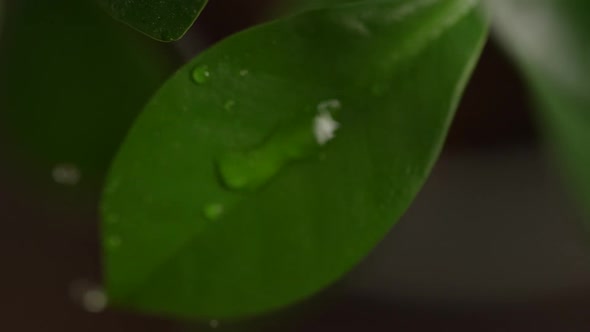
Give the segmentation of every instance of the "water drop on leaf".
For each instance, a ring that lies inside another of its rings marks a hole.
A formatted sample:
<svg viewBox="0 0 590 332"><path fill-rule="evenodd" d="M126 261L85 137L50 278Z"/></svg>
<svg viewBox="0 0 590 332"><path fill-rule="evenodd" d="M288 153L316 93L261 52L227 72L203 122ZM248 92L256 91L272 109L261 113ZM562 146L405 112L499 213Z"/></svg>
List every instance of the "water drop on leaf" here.
<svg viewBox="0 0 590 332"><path fill-rule="evenodd" d="M112 235L114 236L109 236L106 240L106 245L108 249L113 250L118 249L120 246L122 241L121 241L120 237L116 236Z"/></svg>
<svg viewBox="0 0 590 332"><path fill-rule="evenodd" d="M233 100L228 100L224 105L224 109L228 111L232 110L235 105L235 101Z"/></svg>
<svg viewBox="0 0 590 332"><path fill-rule="evenodd" d="M201 66L196 66L192 72L192 78L194 82L198 84L202 84L206 83L209 79L210 77L210 73L208 67L208 66L203 65Z"/></svg>
<svg viewBox="0 0 590 332"><path fill-rule="evenodd" d="M217 166L223 183L228 189L252 191L260 188L276 175L283 167L294 161L306 158L318 151L319 147L325 144L334 137L334 132L340 125L334 120L329 112L322 112L310 120L308 116L297 119L279 127L259 146L250 150L227 153L218 159Z"/></svg>
<svg viewBox="0 0 590 332"><path fill-rule="evenodd" d="M213 203L215 204L209 204L204 207L203 212L204 217L209 220L213 221L219 219L222 215L224 211L224 207L223 205L218 203Z"/></svg>

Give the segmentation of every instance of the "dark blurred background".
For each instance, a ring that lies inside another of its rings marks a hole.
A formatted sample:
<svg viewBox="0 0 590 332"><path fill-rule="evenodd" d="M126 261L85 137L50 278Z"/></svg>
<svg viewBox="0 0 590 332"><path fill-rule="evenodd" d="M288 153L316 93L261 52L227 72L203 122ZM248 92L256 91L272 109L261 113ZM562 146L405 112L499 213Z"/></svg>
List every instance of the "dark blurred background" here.
<svg viewBox="0 0 590 332"><path fill-rule="evenodd" d="M582 216L560 178L559 166L535 129L535 114L518 73L492 40L486 47L483 56L464 97L443 153L424 189L405 216L371 254L341 281L312 298L276 313L241 321L180 322L103 308L104 300L100 292L101 272L97 211L100 194L100 180L87 180L84 172L67 163L41 170L41 176L25 164L34 158L19 150L18 138L4 128L0 133L0 218L3 227L0 236L0 282L3 298L0 304L0 331L208 331L448 331L590 331L590 236L582 227ZM272 1L212 0L188 36L174 46L186 60L229 34L263 20Z"/></svg>

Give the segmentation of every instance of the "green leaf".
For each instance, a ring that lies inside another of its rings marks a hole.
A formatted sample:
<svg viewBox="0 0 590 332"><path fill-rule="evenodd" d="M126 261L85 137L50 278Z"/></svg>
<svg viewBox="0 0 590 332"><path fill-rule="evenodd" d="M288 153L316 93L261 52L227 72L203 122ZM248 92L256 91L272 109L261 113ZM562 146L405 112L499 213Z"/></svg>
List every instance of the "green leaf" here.
<svg viewBox="0 0 590 332"><path fill-rule="evenodd" d="M200 13L207 3L207 0L146 0L142 1L126 0L99 0L102 5L110 12L112 16L136 29L141 32L155 39L162 41L173 41L181 38L192 25Z"/></svg>
<svg viewBox="0 0 590 332"><path fill-rule="evenodd" d="M49 180L52 166L61 163L74 164L81 170L83 179L96 178L103 176L133 120L154 92L173 69L172 61L164 56L161 44L133 33L130 29L118 25L93 2L74 0L25 0L16 2L10 7L2 42L0 64L0 127L15 140L13 148L30 160L27 166Z"/></svg>
<svg viewBox="0 0 590 332"><path fill-rule="evenodd" d="M115 161L103 199L104 238L107 288L113 302L121 306L185 317L202 316L227 317L257 314L300 300L336 280L369 252L405 211L423 183L438 154L463 89L477 59L486 34L486 23L476 9L477 0L420 1L371 1L311 11L239 33L204 52L170 79L149 103L131 131ZM340 123L332 140L329 135L335 128L334 120Z"/></svg>
<svg viewBox="0 0 590 332"><path fill-rule="evenodd" d="M590 204L590 44L587 39L590 32L590 2L583 0L528 0L496 1L490 0L487 4L494 14L498 35L518 62L530 84L539 106L543 127L548 135L547 139L565 160L569 177L575 185L582 199L583 206Z"/></svg>

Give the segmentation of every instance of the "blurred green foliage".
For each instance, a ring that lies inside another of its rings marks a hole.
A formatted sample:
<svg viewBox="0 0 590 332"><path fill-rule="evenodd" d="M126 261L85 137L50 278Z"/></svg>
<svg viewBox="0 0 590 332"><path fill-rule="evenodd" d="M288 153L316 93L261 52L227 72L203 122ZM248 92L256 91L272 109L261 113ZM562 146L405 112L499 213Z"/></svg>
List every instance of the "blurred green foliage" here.
<svg viewBox="0 0 590 332"><path fill-rule="evenodd" d="M0 113L2 132L14 142L22 158L21 163L14 165L33 175L50 178L51 170L55 165L64 163L76 165L85 179L101 180L118 147L135 117L149 98L175 67L175 57L161 45L140 36L115 22L93 2L73 0L22 0L11 4L1 45L0 62Z"/></svg>

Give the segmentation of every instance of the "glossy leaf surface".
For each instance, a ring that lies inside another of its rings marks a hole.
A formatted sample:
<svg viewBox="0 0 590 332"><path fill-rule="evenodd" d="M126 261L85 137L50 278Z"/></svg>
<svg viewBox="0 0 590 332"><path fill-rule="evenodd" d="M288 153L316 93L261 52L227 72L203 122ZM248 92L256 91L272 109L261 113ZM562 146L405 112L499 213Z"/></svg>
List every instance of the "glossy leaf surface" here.
<svg viewBox="0 0 590 332"><path fill-rule="evenodd" d="M170 79L148 105L130 133L115 162L103 197L104 241L109 295L116 305L179 316L231 317L260 313L300 300L336 280L367 254L401 216L418 192L437 156L464 87L486 37L486 24L477 9L477 0L394 1L370 1L312 10L239 33L204 52Z"/></svg>

